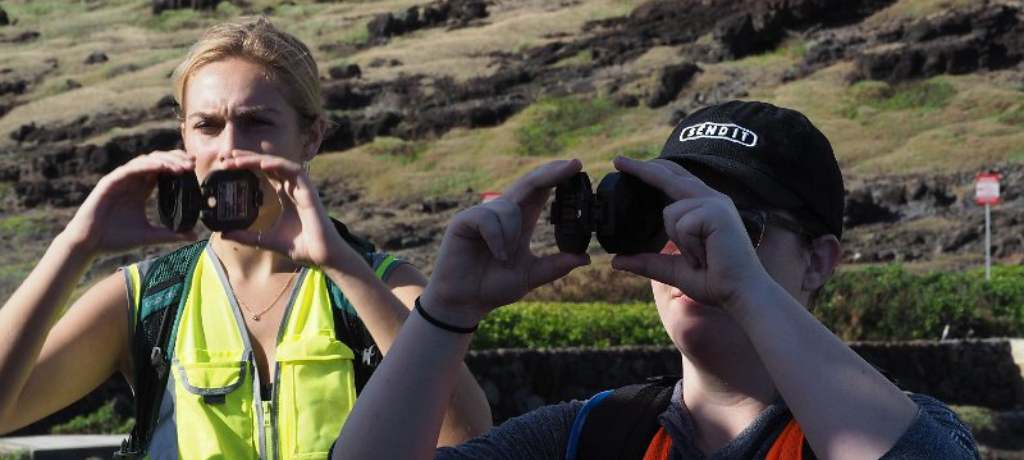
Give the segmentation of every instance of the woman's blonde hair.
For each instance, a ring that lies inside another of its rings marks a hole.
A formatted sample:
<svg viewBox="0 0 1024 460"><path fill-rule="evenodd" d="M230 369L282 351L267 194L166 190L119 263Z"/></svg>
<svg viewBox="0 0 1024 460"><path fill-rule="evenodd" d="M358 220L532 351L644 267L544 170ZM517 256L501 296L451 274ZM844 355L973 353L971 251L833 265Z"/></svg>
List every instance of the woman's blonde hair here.
<svg viewBox="0 0 1024 460"><path fill-rule="evenodd" d="M254 19L247 19L242 22L230 22L217 25L208 30L200 40L192 46L184 61L178 65L173 74L174 98L184 113L185 108L184 93L191 77L206 64L232 58L239 58L263 66L267 72L266 77L283 83L289 94L285 95L299 115L300 123L305 128L324 115L319 76L317 66L307 46L295 37L276 28L266 17L261 16Z"/></svg>

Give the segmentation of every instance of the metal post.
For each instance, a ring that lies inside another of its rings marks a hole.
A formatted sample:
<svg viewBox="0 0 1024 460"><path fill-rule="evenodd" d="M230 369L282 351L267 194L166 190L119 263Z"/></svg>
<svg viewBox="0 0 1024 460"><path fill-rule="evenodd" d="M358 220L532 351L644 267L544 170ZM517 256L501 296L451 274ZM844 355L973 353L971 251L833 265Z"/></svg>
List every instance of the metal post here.
<svg viewBox="0 0 1024 460"><path fill-rule="evenodd" d="M990 204L985 204L985 234L986 256L986 279L987 281L991 280L991 235L990 212Z"/></svg>

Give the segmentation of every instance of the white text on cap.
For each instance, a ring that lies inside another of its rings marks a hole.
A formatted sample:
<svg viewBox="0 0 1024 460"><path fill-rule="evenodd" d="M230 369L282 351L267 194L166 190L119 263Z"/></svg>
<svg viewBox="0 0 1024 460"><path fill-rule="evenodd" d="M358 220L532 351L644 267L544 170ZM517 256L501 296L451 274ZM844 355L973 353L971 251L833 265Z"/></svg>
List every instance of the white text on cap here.
<svg viewBox="0 0 1024 460"><path fill-rule="evenodd" d="M753 147L757 145L758 138L757 134L746 128L733 124L726 124L710 122L706 122L684 128L680 131L679 140L681 142L699 139L719 139L733 142L748 147Z"/></svg>

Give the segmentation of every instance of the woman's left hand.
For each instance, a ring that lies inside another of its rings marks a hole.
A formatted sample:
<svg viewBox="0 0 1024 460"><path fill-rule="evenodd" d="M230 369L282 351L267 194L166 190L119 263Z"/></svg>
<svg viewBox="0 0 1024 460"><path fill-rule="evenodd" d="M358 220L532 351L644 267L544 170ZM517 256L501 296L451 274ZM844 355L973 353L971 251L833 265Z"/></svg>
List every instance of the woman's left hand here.
<svg viewBox="0 0 1024 460"><path fill-rule="evenodd" d="M282 207L280 216L276 224L268 230L258 231L253 229L225 232L223 238L281 253L297 263L318 266L326 266L346 256L356 254L342 240L329 217L311 180L299 164L281 157L255 153L249 153L226 160L225 165L227 169L245 169L264 174L275 191Z"/></svg>

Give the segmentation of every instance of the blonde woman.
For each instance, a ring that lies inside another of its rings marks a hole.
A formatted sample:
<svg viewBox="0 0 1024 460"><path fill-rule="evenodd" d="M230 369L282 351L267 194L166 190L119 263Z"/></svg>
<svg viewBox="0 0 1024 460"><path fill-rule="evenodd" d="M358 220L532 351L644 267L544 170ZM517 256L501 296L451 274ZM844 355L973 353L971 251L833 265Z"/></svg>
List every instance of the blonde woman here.
<svg viewBox="0 0 1024 460"><path fill-rule="evenodd" d="M138 398L137 426L123 452L124 457L306 459L325 458L367 376L389 347L427 281L414 267L356 243L330 220L306 171L327 130L317 68L305 44L261 18L212 27L173 73L175 97L180 106L184 150L151 153L136 158L102 178L65 229L55 238L40 262L0 311L0 430L11 432L76 401L118 371L127 377ZM80 278L98 255L158 243L194 241L195 237L152 226L145 217L145 203L161 173L195 174L201 182L211 171L244 168L257 174L264 197L257 221L245 230L221 233L157 259L134 264L100 280L58 318ZM490 413L482 392L463 365L445 419L438 445L456 444L490 428Z"/></svg>

